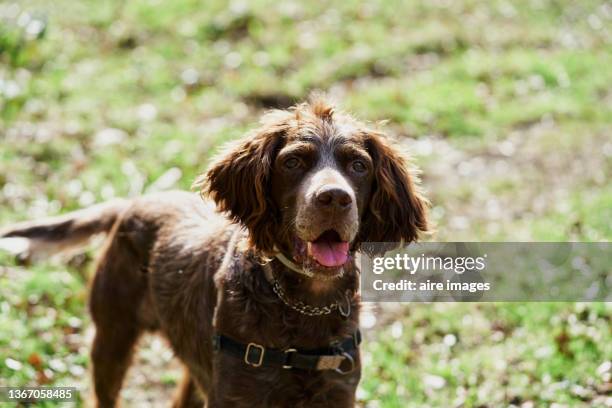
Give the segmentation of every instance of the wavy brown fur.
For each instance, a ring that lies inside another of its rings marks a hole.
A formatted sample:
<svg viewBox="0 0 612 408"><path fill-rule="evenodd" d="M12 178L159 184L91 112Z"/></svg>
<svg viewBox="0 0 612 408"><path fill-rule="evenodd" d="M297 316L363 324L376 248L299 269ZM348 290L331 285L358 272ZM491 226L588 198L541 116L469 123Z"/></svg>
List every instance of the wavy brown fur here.
<svg viewBox="0 0 612 408"><path fill-rule="evenodd" d="M92 352L94 383L97 406L114 407L137 340L145 330L158 332L165 336L188 372L173 406L242 407L353 407L360 374L360 361L357 353L355 371L345 376L332 371L301 370L247 366L242 359L213 352L211 338L215 330L244 343L254 342L271 348L316 349L351 335L358 328L358 274L352 257L341 268L343 273L334 279L318 281L294 273L275 260L269 263L288 296L315 306L326 305L350 293L353 312L346 320L337 313L315 317L301 315L281 302L266 279L262 267L263 255L270 255L275 246L287 251L294 250L297 235L310 240L331 227L350 242L354 250L363 241L412 241L426 228L426 202L418 190L407 162L384 136L318 99L286 111L276 111L266 116L260 128L227 147L195 184L216 203L217 208L193 194L179 192L155 194L31 224L6 230L8 235L34 241L51 241L58 247L90 233L110 230L92 285L90 307L96 331ZM328 192L342 195L344 204L331 206L316 197L331 184L336 187ZM303 155L299 170L282 167L290 148Z"/></svg>

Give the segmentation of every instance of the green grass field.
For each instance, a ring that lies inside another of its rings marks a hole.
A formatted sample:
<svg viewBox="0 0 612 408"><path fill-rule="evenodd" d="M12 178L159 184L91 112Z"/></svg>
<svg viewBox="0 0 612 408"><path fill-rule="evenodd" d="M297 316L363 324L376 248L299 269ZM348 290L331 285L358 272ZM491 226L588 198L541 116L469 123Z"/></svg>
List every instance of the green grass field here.
<svg viewBox="0 0 612 408"><path fill-rule="evenodd" d="M327 2L107 0L55 1L5 0L0 3L0 225L32 217L64 212L117 196L128 196L171 188L188 188L221 142L241 136L267 108L288 106L321 89L356 116L373 121L387 120L386 129L412 153L423 174L423 185L432 202L431 215L437 231L429 240L518 241L609 241L612 237L612 5L603 1L528 0L506 1L343 1ZM612 344L610 304L554 303L464 304L373 305L365 320L365 369L358 397L364 407L612 407ZM88 352L91 330L86 308L86 288L97 243L84 255L45 262L25 268L0 254L0 385L75 384L83 389L83 403L89 391ZM165 406L181 374L164 344L147 338L127 381L124 397L127 406Z"/></svg>

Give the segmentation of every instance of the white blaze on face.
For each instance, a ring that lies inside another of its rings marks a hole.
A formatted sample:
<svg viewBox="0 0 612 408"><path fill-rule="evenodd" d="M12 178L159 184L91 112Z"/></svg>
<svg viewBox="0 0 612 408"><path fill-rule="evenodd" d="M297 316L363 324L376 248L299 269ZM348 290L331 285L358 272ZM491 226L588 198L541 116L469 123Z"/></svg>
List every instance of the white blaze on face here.
<svg viewBox="0 0 612 408"><path fill-rule="evenodd" d="M354 203L357 201L352 187L345 177L336 168L330 167L326 167L315 172L310 178L311 179L304 181L305 191L301 192L300 197L304 199L307 203L298 203L300 204L299 208L308 208L315 201L315 197L318 191L325 188L337 188L345 190L351 197ZM356 213L357 209L355 204L351 210L351 211Z"/></svg>
<svg viewBox="0 0 612 408"><path fill-rule="evenodd" d="M350 194L352 201L356 202L353 188L342 174L336 169L332 167L326 167L316 171L304 184L305 190L300 195L298 218L301 222L297 224L303 226L310 231L304 231L307 244L307 253L320 264L327 267L337 267L347 263L350 245L348 241L353 238L356 228L349 225L357 222L357 210L356 205L352 205L349 211L336 216L333 210L323 210L316 203L316 194L323 189L341 189Z"/></svg>

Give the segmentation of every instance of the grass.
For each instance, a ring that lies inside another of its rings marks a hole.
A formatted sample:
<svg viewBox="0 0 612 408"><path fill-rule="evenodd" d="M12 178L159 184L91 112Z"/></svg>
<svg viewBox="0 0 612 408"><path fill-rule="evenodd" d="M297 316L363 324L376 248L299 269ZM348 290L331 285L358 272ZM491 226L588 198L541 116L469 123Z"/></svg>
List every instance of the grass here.
<svg viewBox="0 0 612 408"><path fill-rule="evenodd" d="M164 179L171 187L188 188L221 142L241 136L266 108L287 106L316 89L326 90L357 116L373 121L389 120L387 129L412 151L423 172L439 240L563 240L610 241L612 198L609 177L612 173L611 116L612 50L609 25L612 12L607 2L549 0L422 2L249 2L193 1L156 2L151 0L7 1L0 4L0 224L70 210L116 196L132 196L157 188ZM412 304L383 310L374 329L367 330L365 369L359 403L370 407L525 406L609 406L610 360L612 360L609 304L535 304ZM88 388L88 320L85 302L91 255L73 257L67 269L55 261L23 268L3 256L0 269L0 385L73 384ZM170 388L177 378L165 370L158 381Z"/></svg>
<svg viewBox="0 0 612 408"><path fill-rule="evenodd" d="M494 407L532 403L543 407L555 403L571 406L587 406L597 393L595 384L601 385L597 372L602 355L610 355L608 332L610 308L600 304L519 303L503 304L450 304L443 303L411 308L408 316L403 312L392 319L392 323L377 336L378 341L370 345L362 397L379 401L382 406L397 407L490 406Z"/></svg>

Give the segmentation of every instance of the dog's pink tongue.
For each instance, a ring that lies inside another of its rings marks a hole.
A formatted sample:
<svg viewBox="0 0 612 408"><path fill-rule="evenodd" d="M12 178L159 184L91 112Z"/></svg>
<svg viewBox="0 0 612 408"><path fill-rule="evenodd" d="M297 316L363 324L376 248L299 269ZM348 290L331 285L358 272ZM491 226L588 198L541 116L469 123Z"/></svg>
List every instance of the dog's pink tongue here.
<svg viewBox="0 0 612 408"><path fill-rule="evenodd" d="M326 267L334 267L342 265L347 262L349 246L348 242L329 242L324 241L320 242L311 242L309 243L311 255L317 262Z"/></svg>

